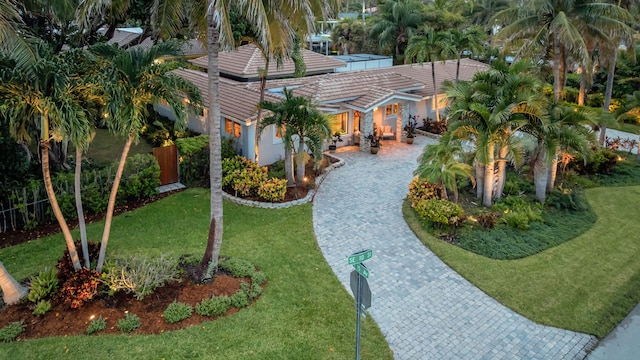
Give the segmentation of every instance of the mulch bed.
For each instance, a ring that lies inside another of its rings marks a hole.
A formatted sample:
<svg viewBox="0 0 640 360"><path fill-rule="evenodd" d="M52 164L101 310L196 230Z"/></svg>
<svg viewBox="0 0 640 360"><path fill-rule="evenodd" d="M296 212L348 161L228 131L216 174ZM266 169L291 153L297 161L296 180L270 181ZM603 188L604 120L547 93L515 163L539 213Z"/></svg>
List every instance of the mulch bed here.
<svg viewBox="0 0 640 360"><path fill-rule="evenodd" d="M194 325L199 325L204 321L208 321L218 318L201 316L194 311L190 318L172 324L165 321L162 315L167 306L174 301L182 302L194 306L199 302L214 295L219 296L231 296L240 289L240 284L243 280L250 284L249 279L234 278L226 274L218 274L213 282L205 284L195 284L186 277L181 281L170 284L158 289L141 300L137 300L132 294L117 293L113 296L103 295L77 309L72 309L67 305L58 300L52 301L52 310L42 316L32 315L35 304L25 300L16 305L4 307L0 312L0 329L10 323L22 320L26 329L17 339L39 338L53 336L67 336L84 334L91 320L101 316L107 321L107 328L97 334L116 334L121 332L116 326L117 321L123 318L127 312L136 315L140 318L142 326L130 334L157 334ZM235 308L230 308L223 316L227 316L240 311Z"/></svg>

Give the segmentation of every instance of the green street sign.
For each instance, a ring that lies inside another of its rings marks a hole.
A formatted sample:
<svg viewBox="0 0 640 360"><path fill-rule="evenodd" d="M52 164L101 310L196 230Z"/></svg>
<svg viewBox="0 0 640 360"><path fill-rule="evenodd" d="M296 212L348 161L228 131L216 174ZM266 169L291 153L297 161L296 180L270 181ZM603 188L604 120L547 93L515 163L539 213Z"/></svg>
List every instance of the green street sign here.
<svg viewBox="0 0 640 360"><path fill-rule="evenodd" d="M366 278L370 277L369 276L369 271L363 264L359 264L359 263L353 265L356 271L361 275Z"/></svg>
<svg viewBox="0 0 640 360"><path fill-rule="evenodd" d="M353 265L361 263L367 260L372 258L372 250L371 249L367 250L366 250L355 253L349 256L348 257L348 265Z"/></svg>

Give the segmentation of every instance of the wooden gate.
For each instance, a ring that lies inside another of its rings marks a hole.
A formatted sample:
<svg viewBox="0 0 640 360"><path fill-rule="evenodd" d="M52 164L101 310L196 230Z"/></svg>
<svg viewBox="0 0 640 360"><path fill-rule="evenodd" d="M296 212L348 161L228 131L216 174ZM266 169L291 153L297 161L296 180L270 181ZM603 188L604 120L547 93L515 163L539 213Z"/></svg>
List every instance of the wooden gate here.
<svg viewBox="0 0 640 360"><path fill-rule="evenodd" d="M160 181L161 185L176 183L179 181L178 170L178 164L177 149L176 145L169 145L171 146L153 148L153 155L157 160L159 164L160 168Z"/></svg>

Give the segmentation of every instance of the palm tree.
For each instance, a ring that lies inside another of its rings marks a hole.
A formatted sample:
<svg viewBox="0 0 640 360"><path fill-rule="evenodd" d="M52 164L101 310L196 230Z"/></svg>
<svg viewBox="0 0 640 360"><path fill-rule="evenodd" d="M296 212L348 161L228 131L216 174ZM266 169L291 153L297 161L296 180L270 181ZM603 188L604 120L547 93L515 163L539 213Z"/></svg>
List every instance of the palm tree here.
<svg viewBox="0 0 640 360"><path fill-rule="evenodd" d="M473 54L477 54L481 51L486 34L476 27L470 27L461 31L455 28L448 30L449 34L446 38L448 41L447 48L451 50L457 60L456 65L455 83L459 82L459 76L462 53L468 51Z"/></svg>
<svg viewBox="0 0 640 360"><path fill-rule="evenodd" d="M330 137L331 133L329 122L326 116L316 109L315 104L308 98L293 95L292 91L284 88L284 99L278 103L262 101L259 106L266 110L271 111L272 115L264 119L259 130L260 134L266 126L273 125L280 131L284 130L282 136L285 147L285 170L289 183L292 179L291 172L286 170L291 168L290 152L294 149L297 141L296 158L296 179L298 184L303 184L305 176L305 155L308 150L312 153L316 161L321 159L324 141Z"/></svg>
<svg viewBox="0 0 640 360"><path fill-rule="evenodd" d="M546 199L546 194L551 192L555 186L558 161L558 156L561 150L572 150L583 154L588 151L590 140L594 140L594 135L586 125L594 125L597 120L596 113L588 108L564 105L554 101L550 101L548 107L548 122L542 123L531 123L524 127L523 131L530 133L537 138L537 146L535 152L534 175L534 182L537 200L543 203Z"/></svg>
<svg viewBox="0 0 640 360"><path fill-rule="evenodd" d="M378 10L378 12L372 20L372 24L370 30L370 35L373 39L377 39L382 51L386 49L393 53L394 63L401 63L403 51L409 40L417 33L417 29L424 24L421 13L424 7L421 1L415 0L390 0L384 2Z"/></svg>
<svg viewBox="0 0 640 360"><path fill-rule="evenodd" d="M581 32L587 27L601 31L616 29L620 30L624 20L629 18L628 13L623 9L616 5L593 0L542 0L524 2L521 7L519 3L511 8L498 12L493 19L507 24L511 19L517 19L501 29L498 35L498 39L506 39L508 44L521 47L517 56L535 53L543 60L550 49L552 54L554 81L554 97L556 101L563 98L568 56L570 54L577 58L581 64L586 65L590 64L590 58L587 46Z"/></svg>
<svg viewBox="0 0 640 360"><path fill-rule="evenodd" d="M50 202L51 208L62 231L75 270L81 269L79 258L71 233L57 201L51 180L49 161L49 153L50 143L57 138L62 138L65 134L65 127L79 120L86 119L86 113L81 99L83 92L72 79L72 73L70 64L65 62L61 57L52 55L43 49L43 54L32 63L5 69L8 80L0 83L0 107L9 123L10 135L19 142L29 143L33 140L32 133L34 129L40 129L39 142L41 153L41 162L45 187Z"/></svg>
<svg viewBox="0 0 640 360"><path fill-rule="evenodd" d="M4 302L9 305L17 303L20 299L27 295L28 292L27 289L20 285L9 273L6 269L0 260L0 288L2 289Z"/></svg>
<svg viewBox="0 0 640 360"><path fill-rule="evenodd" d="M32 44L36 40L30 35L21 18L14 0L0 0L0 53L5 54L16 61L18 66L24 66L28 63L32 63L36 60L37 54Z"/></svg>
<svg viewBox="0 0 640 360"><path fill-rule="evenodd" d="M447 110L450 118L450 130L454 137L471 141L475 144L476 179L483 189L478 186L478 197L482 199L484 206L491 206L493 198L500 194L504 175L504 166L499 166L498 181L494 183L496 160L499 163L507 161L506 156L509 151L504 147L515 143L509 139L527 123L543 121L542 104L540 97L541 85L533 76L525 72L531 65L527 63L516 63L510 68L503 63L498 63L488 71L476 73L472 81L451 85L447 92L450 102Z"/></svg>
<svg viewBox="0 0 640 360"><path fill-rule="evenodd" d="M279 102L261 101L258 105L259 108L271 112L271 114L263 119L260 123L256 131L260 137L266 127L273 125L275 129L280 135L282 139L284 148L284 165L287 181L289 185L294 185L295 179L293 169L293 140L292 127L286 126L292 122L293 114L293 109L287 106L291 104L292 92L286 89L284 90L285 98Z"/></svg>
<svg viewBox="0 0 640 360"><path fill-rule="evenodd" d="M101 273L109 239L110 231L118 188L130 147L138 138L148 113L148 107L161 101L166 101L174 112L178 125L185 123L189 113L195 112L201 107L202 99L197 87L190 82L170 72L179 66L178 62L168 59L162 60L163 55L175 57L179 54L179 48L175 42L163 42L148 49L132 48L125 51L112 46L102 44L92 47L91 51L105 59L104 72L108 78L104 85L104 94L106 98L106 122L109 129L116 134L127 138L119 161L109 199L98 261L96 270ZM188 99L185 106L184 97Z"/></svg>
<svg viewBox="0 0 640 360"><path fill-rule="evenodd" d="M435 62L439 60L444 60L449 46L449 37L447 32L436 33L434 29L430 28L425 28L422 35L412 37L410 40L405 52L405 62L409 63L415 61L422 63L426 61L430 62L432 79L434 90L434 101L436 121L440 122L438 94L440 89L437 86L435 70Z"/></svg>
<svg viewBox="0 0 640 360"><path fill-rule="evenodd" d="M426 179L431 182L439 184L443 191L442 198L448 200L447 188L452 190L454 195L454 202L458 204L458 193L457 178L468 178L475 187L475 179L473 176L471 166L461 161L463 152L461 144L459 140L454 139L451 133L445 133L439 140L438 144L430 145L426 146L418 160L419 165L414 174Z"/></svg>

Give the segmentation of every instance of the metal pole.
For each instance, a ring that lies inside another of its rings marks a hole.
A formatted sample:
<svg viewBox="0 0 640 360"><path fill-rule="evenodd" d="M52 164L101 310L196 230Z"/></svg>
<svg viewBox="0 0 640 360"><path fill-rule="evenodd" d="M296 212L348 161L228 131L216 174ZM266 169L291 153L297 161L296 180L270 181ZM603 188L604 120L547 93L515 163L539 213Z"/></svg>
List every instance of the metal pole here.
<svg viewBox="0 0 640 360"><path fill-rule="evenodd" d="M355 359L360 360L360 327L362 307L361 305L362 299L362 275L358 274L358 280L356 305L357 311L356 334L356 354Z"/></svg>

